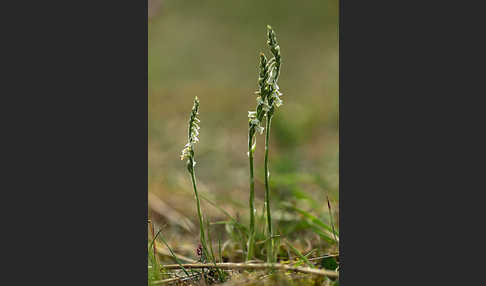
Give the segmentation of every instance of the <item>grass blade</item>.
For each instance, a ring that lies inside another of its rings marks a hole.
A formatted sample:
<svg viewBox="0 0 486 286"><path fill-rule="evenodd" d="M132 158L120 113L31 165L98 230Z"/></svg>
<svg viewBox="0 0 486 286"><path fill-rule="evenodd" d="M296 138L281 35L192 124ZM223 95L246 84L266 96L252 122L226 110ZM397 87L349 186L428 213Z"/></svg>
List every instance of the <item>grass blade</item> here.
<svg viewBox="0 0 486 286"><path fill-rule="evenodd" d="M304 261L309 267L314 268L316 267L308 260L306 256L305 256L297 249L291 244L286 240L285 242L294 253L298 255L300 259Z"/></svg>
<svg viewBox="0 0 486 286"><path fill-rule="evenodd" d="M184 272L188 277L190 276L188 272L186 270L182 264L176 256L170 247L165 240L161 234L160 236L160 237L163 242L169 250L172 256L177 263ZM159 230L159 232L157 234L161 233L161 230Z"/></svg>
<svg viewBox="0 0 486 286"><path fill-rule="evenodd" d="M212 201L204 195L203 194L199 194L200 197L214 207L220 211L228 217L231 221L234 224L242 231L243 231L245 235L248 235L248 230L245 226L240 223L234 218L225 210Z"/></svg>
<svg viewBox="0 0 486 286"><path fill-rule="evenodd" d="M332 228L332 232L334 236L335 241L339 243L339 241L336 236L336 233L334 228L333 217L331 209L331 207L328 195L326 193L326 196L328 207L330 219L331 226Z"/></svg>
<svg viewBox="0 0 486 286"><path fill-rule="evenodd" d="M311 221L313 224L317 225L326 230L336 235L337 237L337 241L339 240L338 238L339 234L337 231L333 230L334 229L323 222L323 221L308 212L294 206L288 203L282 203L282 205L286 208L290 209L300 214Z"/></svg>

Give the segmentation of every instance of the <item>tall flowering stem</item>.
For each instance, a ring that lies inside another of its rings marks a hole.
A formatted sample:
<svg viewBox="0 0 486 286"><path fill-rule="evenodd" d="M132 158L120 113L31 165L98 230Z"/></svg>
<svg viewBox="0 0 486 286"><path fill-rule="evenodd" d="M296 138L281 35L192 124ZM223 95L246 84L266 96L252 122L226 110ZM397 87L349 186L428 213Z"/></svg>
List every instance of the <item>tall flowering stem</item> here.
<svg viewBox="0 0 486 286"><path fill-rule="evenodd" d="M254 254L255 218L254 195L254 182L253 155L255 148L255 137L256 133L263 134L264 129L262 122L266 117L266 122L265 159L265 186L266 190L265 199L265 205L267 212L268 237L268 258L271 262L273 245L272 236L268 178L268 147L270 123L276 108L282 104L280 97L282 95L279 90L277 83L280 72L281 59L280 58L280 48L276 40L276 35L271 27L267 25L268 33L268 40L267 42L274 57L268 61L263 53L260 54L259 76L258 83L259 88L256 92L257 96L257 106L255 111L249 111L249 124L248 151L250 170L250 197L249 201L250 209L250 229L248 243L247 260L252 259Z"/></svg>
<svg viewBox="0 0 486 286"><path fill-rule="evenodd" d="M203 217L201 210L199 197L197 189L195 173L195 168L196 162L194 158L194 148L195 144L199 141L198 137L200 128L199 125L200 121L198 117L199 111L199 100L196 95L194 100L194 104L192 109L188 126L188 143L184 147L181 154L181 160L188 159L186 164L188 172L190 173L194 191L196 200L200 229L200 239L203 250L205 253L206 257L208 257L208 251L205 234L204 228Z"/></svg>
<svg viewBox="0 0 486 286"><path fill-rule="evenodd" d="M269 138L272 118L277 108L282 105L281 95L282 95L277 84L280 73L281 60L280 51L280 47L276 39L276 35L271 26L267 26L268 32L268 40L267 42L274 57L269 61L272 68L272 72L268 84L268 93L267 97L269 109L266 113L265 159L264 161L265 183L265 200L267 215L267 233L268 247L267 262L274 262L274 256L273 254L274 246L270 205L269 170L268 166Z"/></svg>
<svg viewBox="0 0 486 286"><path fill-rule="evenodd" d="M260 54L259 74L258 85L259 89L254 93L258 94L256 111L249 111L249 124L248 147L248 152L250 171L250 196L249 200L250 212L250 227L247 250L247 260L252 259L254 255L255 235L255 212L256 212L254 204L254 175L253 156L256 144L255 134L258 133L262 134L264 129L261 125L261 121L263 120L266 110L268 110L268 103L266 99L268 92L268 86L267 82L270 76L270 72L267 59L263 53Z"/></svg>

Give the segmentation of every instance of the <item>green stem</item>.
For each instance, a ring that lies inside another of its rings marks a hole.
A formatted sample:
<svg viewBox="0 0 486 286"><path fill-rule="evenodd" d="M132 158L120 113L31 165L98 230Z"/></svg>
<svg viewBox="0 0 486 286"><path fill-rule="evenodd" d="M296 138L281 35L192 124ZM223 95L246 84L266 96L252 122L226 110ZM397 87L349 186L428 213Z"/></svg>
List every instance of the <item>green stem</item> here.
<svg viewBox="0 0 486 286"><path fill-rule="evenodd" d="M208 257L208 251L206 243L205 236L203 220L202 214L200 206L200 202L198 193L196 185L195 172L193 167L191 172L190 172L196 199L198 216L199 217L200 231L200 238L203 249L206 253L206 257ZM189 163L192 167L193 165L193 158L190 158Z"/></svg>
<svg viewBox="0 0 486 286"><path fill-rule="evenodd" d="M266 115L268 116L266 121L266 125L265 152L264 168L265 174L265 200L267 211L268 238L272 238L273 235L272 230L272 226L270 206L270 202L269 197L270 197L269 186L269 178L268 161L269 143L269 139L271 120L271 116ZM269 239L267 261L272 263L273 259L273 239Z"/></svg>
<svg viewBox="0 0 486 286"><path fill-rule="evenodd" d="M250 169L250 196L249 200L250 212L250 224L248 244L247 260L251 260L254 255L254 246L255 224L255 218L254 195L254 174L253 159L252 140L252 134L251 129L249 133L248 144L249 163Z"/></svg>

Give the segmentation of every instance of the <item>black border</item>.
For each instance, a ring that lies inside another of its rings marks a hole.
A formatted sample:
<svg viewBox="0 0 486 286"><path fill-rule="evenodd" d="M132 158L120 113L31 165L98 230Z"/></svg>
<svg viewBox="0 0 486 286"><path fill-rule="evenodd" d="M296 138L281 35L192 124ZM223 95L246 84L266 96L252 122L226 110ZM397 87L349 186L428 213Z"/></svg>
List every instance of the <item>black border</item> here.
<svg viewBox="0 0 486 286"><path fill-rule="evenodd" d="M0 279L5 281L3 285L35 285L39 284L62 285L147 285L147 210L148 70L147 60L148 19L147 1L88 1L77 2L53 1L10 3L18 7L2 8L13 17L6 20L8 31L2 41L8 49L3 67L9 71L2 87L7 88L2 99L3 120L9 127L2 130L4 175L2 180L2 241L6 249L1 256L9 266Z"/></svg>
<svg viewBox="0 0 486 286"><path fill-rule="evenodd" d="M482 80L475 81L482 72L471 66L483 66L484 45L479 35L483 26L479 24L482 9L453 3L414 2L354 1L340 0L340 277L341 285L422 285L425 278L434 280L426 284L463 285L472 284L473 270L479 270L481 263L471 262L466 256L479 254L474 241L484 238L473 232L485 223L477 220L475 210L480 210L483 200L474 198L476 191L484 188L479 174L483 168L469 161L477 161L484 146L483 131L484 120L477 120L485 105L474 102L484 94L484 84ZM464 275L454 272L466 269Z"/></svg>

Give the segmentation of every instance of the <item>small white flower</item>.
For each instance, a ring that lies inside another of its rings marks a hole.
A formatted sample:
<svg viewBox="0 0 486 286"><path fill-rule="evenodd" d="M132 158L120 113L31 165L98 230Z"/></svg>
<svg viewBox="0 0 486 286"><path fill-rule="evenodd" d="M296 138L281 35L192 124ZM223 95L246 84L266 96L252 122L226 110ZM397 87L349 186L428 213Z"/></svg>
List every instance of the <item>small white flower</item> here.
<svg viewBox="0 0 486 286"><path fill-rule="evenodd" d="M270 109L270 107L268 103L266 101L264 104L263 102L263 106L262 109L266 112L268 112Z"/></svg>
<svg viewBox="0 0 486 286"><path fill-rule="evenodd" d="M260 126L255 127L258 128L256 130L261 134L259 135L263 134L264 130L264 127Z"/></svg>
<svg viewBox="0 0 486 286"><path fill-rule="evenodd" d="M183 149L180 158L181 156L181 160L183 160L190 157L191 146L190 144L186 144L184 149Z"/></svg>
<svg viewBox="0 0 486 286"><path fill-rule="evenodd" d="M194 101L194 104L191 113L190 121L189 126L189 130L190 132L188 138L188 142L184 147L181 153L181 160L187 159L191 158L194 147L195 144L199 141L198 137L200 128L198 124L200 121L198 117L197 117L199 109L199 101L197 97L196 97Z"/></svg>
<svg viewBox="0 0 486 286"><path fill-rule="evenodd" d="M258 99L255 101L257 101L257 105L265 104L264 103L264 102L260 96L256 98Z"/></svg>

